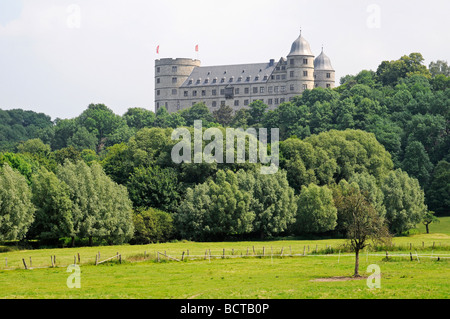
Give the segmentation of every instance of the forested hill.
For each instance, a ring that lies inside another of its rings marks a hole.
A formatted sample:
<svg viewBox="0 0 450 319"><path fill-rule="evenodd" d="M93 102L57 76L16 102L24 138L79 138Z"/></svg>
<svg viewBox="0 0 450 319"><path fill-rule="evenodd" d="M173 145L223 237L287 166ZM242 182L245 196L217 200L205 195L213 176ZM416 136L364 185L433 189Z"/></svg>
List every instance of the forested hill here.
<svg viewBox="0 0 450 319"><path fill-rule="evenodd" d="M447 63L443 61L433 62L427 67L421 54L413 53L394 61L383 61L375 71L364 70L355 75L347 75L341 79L340 86L334 89L312 89L271 111L260 101L253 102L248 109L242 109L234 114L229 106L220 107L212 113L202 103L170 115L163 107L155 113L142 108L130 108L124 115L117 115L104 104L92 104L76 118L51 120L46 114L20 110L0 110L0 162L31 162L46 166L51 170L66 159L74 160L81 159L88 163L100 161L106 171L117 183L126 184L133 171L130 165L107 166L114 160L123 155L126 149L137 148L144 142L137 139L144 128L174 128L182 126L192 126L194 120L202 119L204 127L227 127L244 128L253 127L280 128L280 139L289 142L291 137L301 140L309 138L310 143L322 144L321 148L331 147L334 142L339 143L339 138L329 134L330 141L318 140L314 137L323 132L351 130L360 130L372 133L389 153L395 168L400 168L418 180L426 195L426 202L430 208L440 214L448 214L450 209L450 72ZM308 176L308 169L317 169L301 159L289 161L286 154L282 154L282 168L298 176ZM298 189L309 182L320 184L320 180L309 177L302 180L290 178L290 184ZM195 182L196 171L184 172ZM160 157L157 164L164 168L165 164ZM31 178L34 163L27 174ZM202 174L207 174L208 170L202 170ZM121 168L128 171L117 172ZM209 176L216 174L214 169ZM304 169L306 173L298 175ZM345 136L348 141L352 136Z"/></svg>

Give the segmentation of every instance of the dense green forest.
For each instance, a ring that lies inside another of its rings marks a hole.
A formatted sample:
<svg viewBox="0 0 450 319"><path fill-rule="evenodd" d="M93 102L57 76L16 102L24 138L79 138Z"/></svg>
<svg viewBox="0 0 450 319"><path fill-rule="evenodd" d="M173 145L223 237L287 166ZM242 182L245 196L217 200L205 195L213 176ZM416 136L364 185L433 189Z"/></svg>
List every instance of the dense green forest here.
<svg viewBox="0 0 450 319"><path fill-rule="evenodd" d="M413 53L394 61L383 61L375 71L364 70L357 74L343 77L338 88L307 90L301 95L273 110L258 100L235 113L229 106L222 106L212 113L201 103L171 114L161 107L156 113L142 108L131 108L121 116L102 104L92 104L76 118L51 120L48 115L22 110L0 110L0 240L38 239L54 243L61 239L67 243L120 242L143 243L174 239L215 240L293 235L341 234L345 231L337 199L357 191L387 224L392 235L404 233L434 213L447 216L450 212L450 72L446 61L436 61L425 67L421 53ZM172 163L171 150L177 142L171 139L172 129L184 126L191 129L195 120L203 120L203 128L280 128L280 170L274 175L260 175L255 164Z"/></svg>

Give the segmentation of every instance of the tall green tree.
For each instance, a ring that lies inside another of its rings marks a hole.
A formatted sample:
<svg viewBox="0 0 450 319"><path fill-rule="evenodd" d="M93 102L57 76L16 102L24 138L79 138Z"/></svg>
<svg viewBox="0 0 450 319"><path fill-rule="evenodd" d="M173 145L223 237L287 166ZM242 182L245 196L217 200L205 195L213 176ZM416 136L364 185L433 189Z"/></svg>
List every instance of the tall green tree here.
<svg viewBox="0 0 450 319"><path fill-rule="evenodd" d="M24 238L34 219L35 209L31 199L32 195L30 189L24 176L14 170L7 164L0 165L0 240L20 240Z"/></svg>
<svg viewBox="0 0 450 319"><path fill-rule="evenodd" d="M438 163L434 169L431 181L430 186L427 192L427 203L432 211L434 211L440 215L450 215L450 163L444 160Z"/></svg>
<svg viewBox="0 0 450 319"><path fill-rule="evenodd" d="M54 173L42 167L33 179L32 188L32 200L36 208L35 220L30 231L33 235L41 239L52 240L56 240L62 237L75 237L73 223L72 208L73 204L70 198L70 191L68 186L63 182L58 179Z"/></svg>
<svg viewBox="0 0 450 319"><path fill-rule="evenodd" d="M116 184L105 174L102 168L99 164L95 163L90 167L83 161L72 163L67 161L63 166L59 166L57 172L58 178L67 184L70 190L70 198L73 204L72 210L74 233L80 238L88 238L91 245L94 237L107 240L111 243L121 243L126 242L131 239L134 230L132 219L132 204L128 197L128 193L125 187Z"/></svg>
<svg viewBox="0 0 450 319"><path fill-rule="evenodd" d="M297 211L296 222L294 228L295 233L299 234L310 233L322 233L334 230L337 224L337 211L334 204L332 191L326 186L320 187L311 183L309 186L303 186L297 202Z"/></svg>
<svg viewBox="0 0 450 319"><path fill-rule="evenodd" d="M395 234L399 234L410 229L415 227L422 219L427 210L427 207L424 202L424 193L417 179L409 177L407 173L399 169L390 172L384 179L381 187L384 194L384 205L386 208L386 218L388 221L390 231Z"/></svg>

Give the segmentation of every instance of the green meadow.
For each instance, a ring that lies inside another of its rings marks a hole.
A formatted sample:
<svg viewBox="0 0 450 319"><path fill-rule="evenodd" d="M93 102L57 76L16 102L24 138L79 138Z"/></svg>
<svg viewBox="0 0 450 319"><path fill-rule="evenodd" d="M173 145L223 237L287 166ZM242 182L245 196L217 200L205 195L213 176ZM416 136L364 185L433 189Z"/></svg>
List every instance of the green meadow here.
<svg viewBox="0 0 450 319"><path fill-rule="evenodd" d="M282 240L251 242L224 242L216 243L178 242L137 246L132 245L30 250L14 250L0 253L0 298L5 299L100 299L187 299L191 298L210 299L264 299L345 298L364 299L368 298L397 299L424 298L429 299L448 298L450 293L450 217L444 217L439 224L431 225L429 234L424 234L424 228L418 227L417 234L393 239L394 246L368 250L360 255L360 273L364 278L350 281L354 266L354 255L344 248L345 239L309 240L286 239ZM381 289L368 289L366 277L373 273L366 272L368 265L377 264L381 270ZM81 269L80 280L81 288L68 288L67 279L72 273L67 272L67 266L74 263L74 256ZM121 254L121 264L117 257L95 266L96 257L101 261L117 255ZM51 256L56 256L56 264L51 268ZM24 270L24 260L29 268ZM167 258L164 254L176 259Z"/></svg>

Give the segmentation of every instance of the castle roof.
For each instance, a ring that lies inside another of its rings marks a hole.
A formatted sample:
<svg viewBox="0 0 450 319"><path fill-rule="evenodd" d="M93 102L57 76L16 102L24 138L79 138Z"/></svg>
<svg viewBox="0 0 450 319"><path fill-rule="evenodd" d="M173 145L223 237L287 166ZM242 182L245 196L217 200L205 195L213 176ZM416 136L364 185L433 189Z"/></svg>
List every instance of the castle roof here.
<svg viewBox="0 0 450 319"><path fill-rule="evenodd" d="M308 42L300 33L300 36L294 41L292 45L291 50L288 56L314 56L310 48L310 46Z"/></svg>
<svg viewBox="0 0 450 319"><path fill-rule="evenodd" d="M259 83L267 82L270 76L273 72L277 64L272 61L268 63L244 64L234 65L214 66L196 67L190 75L188 79L183 83L181 87L209 86L232 84Z"/></svg>
<svg viewBox="0 0 450 319"><path fill-rule="evenodd" d="M331 71L334 70L331 64L331 62L330 58L326 55L325 54L322 48L322 51L320 55L314 60L314 66L315 70L327 70Z"/></svg>

